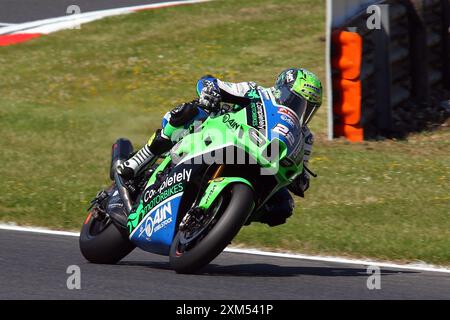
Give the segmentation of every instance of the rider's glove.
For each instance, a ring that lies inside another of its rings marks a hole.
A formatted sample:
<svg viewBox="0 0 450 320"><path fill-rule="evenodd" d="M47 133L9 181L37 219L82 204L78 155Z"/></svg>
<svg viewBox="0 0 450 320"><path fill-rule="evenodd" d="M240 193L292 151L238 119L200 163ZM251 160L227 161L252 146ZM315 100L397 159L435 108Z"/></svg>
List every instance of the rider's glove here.
<svg viewBox="0 0 450 320"><path fill-rule="evenodd" d="M200 94L199 100L199 104L206 109L213 111L213 110L217 110L220 106L221 98L220 89L216 88L215 86L211 84L212 85L208 85L203 88Z"/></svg>
<svg viewBox="0 0 450 320"><path fill-rule="evenodd" d="M293 182L289 185L288 186L289 191L293 192L296 195L300 197L304 197L304 195L305 191L309 188L310 184L310 179L308 174L304 169L301 174L296 177Z"/></svg>

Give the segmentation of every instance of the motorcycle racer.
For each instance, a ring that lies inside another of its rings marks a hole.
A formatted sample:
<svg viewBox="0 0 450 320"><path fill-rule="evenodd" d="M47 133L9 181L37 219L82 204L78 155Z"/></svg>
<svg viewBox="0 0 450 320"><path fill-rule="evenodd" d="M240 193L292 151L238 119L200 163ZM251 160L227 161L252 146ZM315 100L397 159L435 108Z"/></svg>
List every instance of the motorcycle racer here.
<svg viewBox="0 0 450 320"><path fill-rule="evenodd" d="M210 75L202 77L197 83L198 100L182 104L167 112L162 121L162 128L157 130L145 145L129 159L117 167L117 172L126 180L131 180L144 168L158 157L167 152L184 136L186 130L195 122L201 122L205 120L211 115L224 108L229 112L237 111L247 106L254 101L260 101L259 90L270 90L275 98L278 105L287 107L295 114L300 124L304 142L304 153L303 160L304 166L308 164L314 139L312 134L307 125L322 104L322 85L317 76L305 69L289 68L279 74L274 86L268 89L263 88L252 82L231 83L225 82ZM258 221L273 226L284 224L292 214L294 207L294 202L288 190L300 197L304 197L304 193L309 187L310 178L308 172L304 169L287 188L282 188L267 201ZM232 106L222 104L221 103L231 104Z"/></svg>

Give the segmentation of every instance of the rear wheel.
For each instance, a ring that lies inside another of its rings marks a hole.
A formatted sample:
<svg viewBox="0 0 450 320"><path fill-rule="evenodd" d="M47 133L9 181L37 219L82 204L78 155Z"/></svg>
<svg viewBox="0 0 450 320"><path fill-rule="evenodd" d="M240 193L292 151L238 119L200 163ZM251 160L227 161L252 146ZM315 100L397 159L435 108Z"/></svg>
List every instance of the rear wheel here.
<svg viewBox="0 0 450 320"><path fill-rule="evenodd" d="M119 229L108 216L101 219L94 218L92 214L90 213L82 227L79 240L80 249L84 257L89 261L93 263L106 264L115 264L131 252L135 247L129 240L126 233L126 230Z"/></svg>
<svg viewBox="0 0 450 320"><path fill-rule="evenodd" d="M178 232L172 244L170 251L170 263L173 269L179 273L192 273L211 262L214 258L218 256L237 234L251 213L254 207L253 191L246 184L238 183L226 188L216 199L209 209L203 213L195 220L201 223L192 223Z"/></svg>
<svg viewBox="0 0 450 320"><path fill-rule="evenodd" d="M94 217L93 213L96 209L94 207L89 214L84 223L80 233L79 244L82 255L89 261L93 263L108 264L112 264L116 263L131 252L136 247L128 240L128 231L115 225L108 214L103 213ZM126 160L133 151L133 147L131 143L128 139L120 138L113 144L112 149L110 172L110 178L114 181L114 166L118 160ZM114 197L113 186L107 191L110 193L103 201L110 201ZM119 210L117 217L126 217L126 213ZM101 207L104 212L107 205L102 202Z"/></svg>

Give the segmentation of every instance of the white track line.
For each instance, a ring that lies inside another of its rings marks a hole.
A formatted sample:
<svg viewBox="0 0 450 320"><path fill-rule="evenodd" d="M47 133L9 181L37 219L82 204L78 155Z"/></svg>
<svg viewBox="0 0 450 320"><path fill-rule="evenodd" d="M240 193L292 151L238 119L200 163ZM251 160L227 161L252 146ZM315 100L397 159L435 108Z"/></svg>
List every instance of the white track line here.
<svg viewBox="0 0 450 320"><path fill-rule="evenodd" d="M57 235L68 236L79 237L80 234L75 232L61 231L49 230L49 229L33 227L26 227L18 226L10 224L0 224L0 230L18 231L25 232L39 233L44 234Z"/></svg>
<svg viewBox="0 0 450 320"><path fill-rule="evenodd" d="M256 255L283 258L307 260L324 262L345 264L371 266L375 266L387 268L433 272L450 273L450 268L443 267L424 264L397 264L393 263L368 260L362 260L338 257L318 256L299 254L279 253L263 251L256 249L226 248L224 252L234 253ZM79 237L79 233L75 232L61 231L51 230L43 228L27 227L5 224L0 224L0 230L18 231L54 235Z"/></svg>
<svg viewBox="0 0 450 320"><path fill-rule="evenodd" d="M387 268L411 270L434 272L450 273L450 268L438 266L429 265L424 263L416 264L397 264L393 263L376 261L345 258L340 257L324 256L316 256L299 254L277 253L271 252L261 251L257 249L246 249L232 248L228 248L224 250L231 253L239 253L248 254L269 256L273 257L297 259L316 261L324 262L348 264L370 266L375 266Z"/></svg>
<svg viewBox="0 0 450 320"><path fill-rule="evenodd" d="M29 33L36 33L47 34L65 29L75 28L83 24L107 17L135 12L140 10L153 9L173 6L198 3L210 1L211 0L186 0L184 1L175 1L158 3L110 9L87 12L78 14L68 15L60 17L46 19L29 22L6 26L0 29L0 34Z"/></svg>

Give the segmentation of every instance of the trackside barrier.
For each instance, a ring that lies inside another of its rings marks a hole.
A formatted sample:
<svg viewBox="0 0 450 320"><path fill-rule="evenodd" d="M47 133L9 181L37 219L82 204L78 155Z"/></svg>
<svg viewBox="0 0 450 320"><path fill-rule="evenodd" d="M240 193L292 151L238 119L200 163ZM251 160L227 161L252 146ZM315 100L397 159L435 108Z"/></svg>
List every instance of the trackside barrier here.
<svg viewBox="0 0 450 320"><path fill-rule="evenodd" d="M386 0L382 1L370 0L329 0L328 5L328 72L329 102L332 113L329 117L330 138L343 136L352 141L390 137L403 137L411 132L419 131L445 123L450 115L448 108L450 97L450 0ZM355 35L361 36L362 48L355 44L360 42ZM359 66L359 78L354 78L358 71L353 70Z"/></svg>
<svg viewBox="0 0 450 320"><path fill-rule="evenodd" d="M333 103L333 112L336 118L338 118L334 127L334 136L346 136L350 141L363 141L363 130L360 123L361 117L361 86L360 75L362 55L362 38L359 34L351 32L337 30L332 33L332 39L334 51L332 56L333 78L333 90L335 93Z"/></svg>

